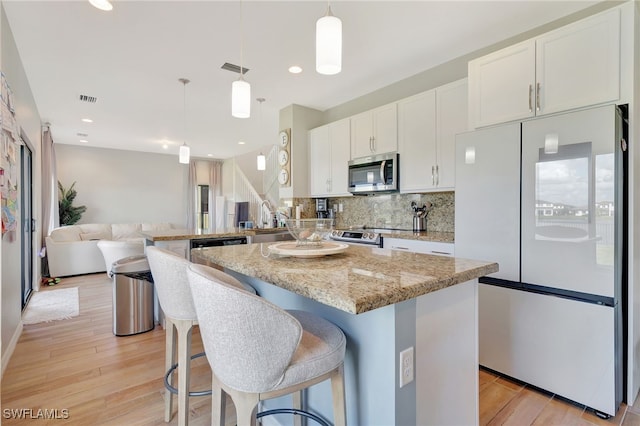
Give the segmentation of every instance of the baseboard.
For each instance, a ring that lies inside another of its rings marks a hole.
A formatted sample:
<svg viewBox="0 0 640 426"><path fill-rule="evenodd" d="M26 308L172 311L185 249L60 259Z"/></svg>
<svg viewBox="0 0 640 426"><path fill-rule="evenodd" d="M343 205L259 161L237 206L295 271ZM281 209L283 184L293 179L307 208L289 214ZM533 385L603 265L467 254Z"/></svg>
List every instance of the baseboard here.
<svg viewBox="0 0 640 426"><path fill-rule="evenodd" d="M23 325L22 321L20 321L9 343L7 348L3 351L2 356L2 367L1 371L0 378L4 375L5 370L16 347L18 341L23 329Z"/></svg>

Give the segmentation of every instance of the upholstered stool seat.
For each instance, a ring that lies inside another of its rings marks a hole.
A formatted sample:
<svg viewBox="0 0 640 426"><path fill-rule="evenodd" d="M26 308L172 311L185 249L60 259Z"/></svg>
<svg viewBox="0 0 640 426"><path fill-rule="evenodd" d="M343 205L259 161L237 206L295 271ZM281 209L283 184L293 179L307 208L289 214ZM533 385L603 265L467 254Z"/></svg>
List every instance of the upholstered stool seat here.
<svg viewBox="0 0 640 426"><path fill-rule="evenodd" d="M191 264L187 271L205 350L212 372L212 425L223 425L226 394L231 397L235 405L238 425L256 425L258 415L257 408L259 401L293 393L294 407L301 405L300 391L325 380L331 379L335 425L346 425L343 367L346 345L346 339L343 332L331 322L310 313L301 311L286 311L266 300L249 293L240 287L212 277L210 267ZM321 424L327 424L321 417Z"/></svg>

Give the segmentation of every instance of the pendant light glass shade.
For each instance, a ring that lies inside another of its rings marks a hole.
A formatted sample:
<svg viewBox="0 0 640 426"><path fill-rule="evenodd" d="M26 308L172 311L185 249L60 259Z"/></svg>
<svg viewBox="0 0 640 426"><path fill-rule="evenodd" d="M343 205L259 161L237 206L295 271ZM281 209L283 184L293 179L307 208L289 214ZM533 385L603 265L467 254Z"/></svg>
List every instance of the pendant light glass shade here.
<svg viewBox="0 0 640 426"><path fill-rule="evenodd" d="M186 143L182 143L184 144L180 146L179 155L179 163L184 164L188 164L190 160L190 150L189 146L186 145Z"/></svg>
<svg viewBox="0 0 640 426"><path fill-rule="evenodd" d="M342 23L340 19L332 15L330 7L328 7L326 16L319 19L316 24L316 71L321 74L328 75L338 74L341 70L342 58Z"/></svg>
<svg viewBox="0 0 640 426"><path fill-rule="evenodd" d="M185 140L180 147L179 152L179 164L189 164L190 158L190 149L188 145L187 145ZM187 127L186 114L187 116L186 109L186 85L191 81L185 78L180 78L179 80L183 85L183 100L184 122L184 137L186 141L187 136Z"/></svg>
<svg viewBox="0 0 640 426"><path fill-rule="evenodd" d="M113 5L111 4L109 0L89 0L89 3L93 6L101 10L106 11L110 11L113 9Z"/></svg>
<svg viewBox="0 0 640 426"><path fill-rule="evenodd" d="M266 168L266 159L265 155L261 152L257 157L257 170L262 171L264 171Z"/></svg>
<svg viewBox="0 0 640 426"><path fill-rule="evenodd" d="M242 77L232 83L232 116L238 118L250 118L251 94L251 88L249 83L244 80Z"/></svg>

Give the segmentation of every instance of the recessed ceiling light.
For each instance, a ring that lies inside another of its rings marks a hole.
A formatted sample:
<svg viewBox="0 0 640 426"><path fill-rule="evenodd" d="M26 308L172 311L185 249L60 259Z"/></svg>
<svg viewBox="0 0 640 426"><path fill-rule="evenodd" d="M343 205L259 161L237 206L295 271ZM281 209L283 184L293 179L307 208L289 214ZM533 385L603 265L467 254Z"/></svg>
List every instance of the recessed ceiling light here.
<svg viewBox="0 0 640 426"><path fill-rule="evenodd" d="M302 68L299 66L292 66L288 69L290 73L294 74L298 74L302 72Z"/></svg>
<svg viewBox="0 0 640 426"><path fill-rule="evenodd" d="M163 144L162 148L166 150L168 149L168 145L167 144Z"/></svg>
<svg viewBox="0 0 640 426"><path fill-rule="evenodd" d="M213 157L213 154L207 154L208 157Z"/></svg>
<svg viewBox="0 0 640 426"><path fill-rule="evenodd" d="M79 142L84 143L88 143L88 140L82 139L80 139Z"/></svg>
<svg viewBox="0 0 640 426"><path fill-rule="evenodd" d="M110 11L113 9L113 5L111 4L109 0L89 0L89 3L95 7L101 10L106 11Z"/></svg>
<svg viewBox="0 0 640 426"><path fill-rule="evenodd" d="M243 141L239 141L238 143L239 145L243 145L246 143Z"/></svg>
<svg viewBox="0 0 640 426"><path fill-rule="evenodd" d="M92 123L93 121L92 119L88 118L84 118L80 121L82 121L86 123Z"/></svg>

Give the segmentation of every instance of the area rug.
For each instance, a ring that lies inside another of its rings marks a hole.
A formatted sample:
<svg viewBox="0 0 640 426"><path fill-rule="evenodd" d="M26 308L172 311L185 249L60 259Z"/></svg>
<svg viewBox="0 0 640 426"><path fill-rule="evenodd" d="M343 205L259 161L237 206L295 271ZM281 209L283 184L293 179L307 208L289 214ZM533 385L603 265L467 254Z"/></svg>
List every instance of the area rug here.
<svg viewBox="0 0 640 426"><path fill-rule="evenodd" d="M30 300L22 319L24 325L72 318L79 315L79 308L78 287L34 292Z"/></svg>

